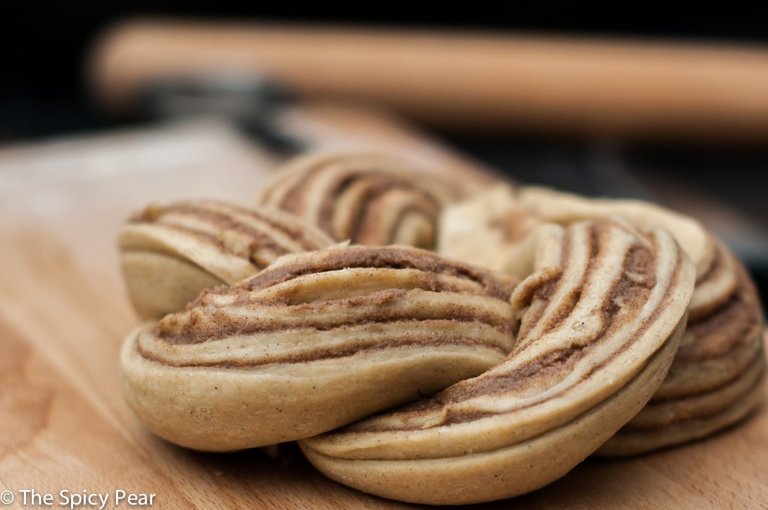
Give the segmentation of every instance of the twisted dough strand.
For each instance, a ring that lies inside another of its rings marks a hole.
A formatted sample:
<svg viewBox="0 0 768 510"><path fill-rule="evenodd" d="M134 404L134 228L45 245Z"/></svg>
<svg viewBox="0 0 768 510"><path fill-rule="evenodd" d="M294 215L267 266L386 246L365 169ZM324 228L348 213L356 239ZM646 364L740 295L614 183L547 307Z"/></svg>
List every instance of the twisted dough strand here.
<svg viewBox="0 0 768 510"><path fill-rule="evenodd" d="M639 453L704 437L739 421L757 407L762 399L766 367L763 338L763 321L760 304L754 286L742 265L727 249L718 242L717 253L710 270L698 279L691 304L688 324L679 350L667 377L647 406L599 451L604 455L623 455Z"/></svg>
<svg viewBox="0 0 768 510"><path fill-rule="evenodd" d="M748 414L759 404L765 367L765 357L761 336L763 321L760 303L751 280L735 256L696 221L654 205L636 201L592 199L535 187L512 188L501 187L448 209L443 217L440 251L448 255L513 274L519 274L525 261L525 234L542 222L568 223L607 215L616 215L644 228L659 226L669 230L696 267L697 283L689 307L689 322L680 348L667 378L644 410L599 451L604 455L623 455L640 453L702 437L734 423Z"/></svg>
<svg viewBox="0 0 768 510"><path fill-rule="evenodd" d="M141 329L127 339L121 359L126 399L145 424L158 435L178 444L202 450L231 450L266 445L311 436L334 428L377 411L438 390L464 378L474 376L499 362L512 347L512 312L508 304L513 282L463 264L447 261L433 253L406 247L337 246L320 251L284 256L256 276L226 288L205 291L186 311L164 317L155 327Z"/></svg>
<svg viewBox="0 0 768 510"><path fill-rule="evenodd" d="M181 309L204 289L223 284L231 284L253 275L284 254L315 250L332 245L332 240L320 230L285 212L243 207L216 201L200 200L150 206L132 218L122 230L118 239L121 251L123 271L129 296L138 312L144 318L156 318Z"/></svg>
<svg viewBox="0 0 768 510"><path fill-rule="evenodd" d="M331 478L369 493L420 503L472 503L517 495L538 488L562 476L606 441L647 402L665 376L680 341L696 271L667 232L658 229L642 234L620 222L602 220L561 227L545 225L534 232L531 274L517 287L510 300L517 319L518 339L514 349L501 364L472 379L464 380L426 400L301 442L302 449L312 463Z"/></svg>

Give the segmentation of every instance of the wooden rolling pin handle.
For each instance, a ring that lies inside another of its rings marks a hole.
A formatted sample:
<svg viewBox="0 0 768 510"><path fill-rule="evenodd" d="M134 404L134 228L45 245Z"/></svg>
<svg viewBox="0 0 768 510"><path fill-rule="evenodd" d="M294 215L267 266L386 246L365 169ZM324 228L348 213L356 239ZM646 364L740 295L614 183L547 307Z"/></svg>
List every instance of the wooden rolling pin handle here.
<svg viewBox="0 0 768 510"><path fill-rule="evenodd" d="M368 102L391 107L421 121L453 129L496 129L519 128L596 135L700 137L723 137L735 139L768 139L768 53L765 49L633 42L544 38L284 26L136 21L118 26L106 34L94 52L90 68L92 83L101 100L112 109L128 108L144 86L162 78L216 73L265 74L306 99L331 98Z"/></svg>

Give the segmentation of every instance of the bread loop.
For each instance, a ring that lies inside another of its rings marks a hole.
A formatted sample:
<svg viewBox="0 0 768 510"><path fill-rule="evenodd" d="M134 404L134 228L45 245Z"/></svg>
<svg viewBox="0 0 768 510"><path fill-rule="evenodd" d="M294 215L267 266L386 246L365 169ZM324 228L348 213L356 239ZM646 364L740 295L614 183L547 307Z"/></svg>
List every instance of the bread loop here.
<svg viewBox="0 0 768 510"><path fill-rule="evenodd" d="M321 229L337 241L350 240L354 244L377 245L407 245L434 250L437 238L437 225L442 208L461 197L460 188L438 176L426 174L409 162L388 156L360 153L339 153L304 156L296 158L277 171L273 179L260 193L257 203L261 206L279 209L293 213Z"/></svg>

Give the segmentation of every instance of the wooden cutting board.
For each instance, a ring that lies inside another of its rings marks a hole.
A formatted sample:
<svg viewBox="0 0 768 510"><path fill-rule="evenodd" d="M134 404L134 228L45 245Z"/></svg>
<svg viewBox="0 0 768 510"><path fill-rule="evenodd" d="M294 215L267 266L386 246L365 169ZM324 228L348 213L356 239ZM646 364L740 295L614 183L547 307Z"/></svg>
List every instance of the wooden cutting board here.
<svg viewBox="0 0 768 510"><path fill-rule="evenodd" d="M154 508L381 508L406 506L347 489L323 477L295 452L293 459L273 460L256 451L227 454L203 454L174 447L147 434L125 405L119 390L117 359L121 338L138 323L124 295L114 238L125 217L148 202L198 197L212 197L247 202L277 162L277 157L243 140L221 123L203 122L0 150L0 491L11 490L20 509L21 488L59 496L59 491L109 493L113 504L115 490L155 494ZM745 424L704 441L630 460L587 460L562 480L530 495L490 505L528 509L587 508L768 508L768 412L765 407ZM477 182L487 178L478 165L455 154L385 116L330 106L291 111L283 120L291 130L323 147L367 147L399 152L417 162L438 167Z"/></svg>

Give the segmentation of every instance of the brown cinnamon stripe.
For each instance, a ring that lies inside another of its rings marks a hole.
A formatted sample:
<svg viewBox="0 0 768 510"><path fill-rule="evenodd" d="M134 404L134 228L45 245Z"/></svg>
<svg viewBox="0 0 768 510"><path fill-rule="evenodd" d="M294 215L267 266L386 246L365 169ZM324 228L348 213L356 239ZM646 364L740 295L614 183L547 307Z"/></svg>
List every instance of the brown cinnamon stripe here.
<svg viewBox="0 0 768 510"><path fill-rule="evenodd" d="M666 380L653 397L653 401L671 400L684 398L688 395L703 393L716 389L730 381L739 377L749 365L756 353L763 348L759 336L724 358L714 358L696 363L686 364L675 364L669 372Z"/></svg>
<svg viewBox="0 0 768 510"><path fill-rule="evenodd" d="M304 196L312 189L311 182L325 168L334 161L334 156L328 155L321 158L302 158L288 163L285 168L298 169L297 173L303 174L301 179L291 185L278 178L274 180L266 186L262 193L266 203L282 209L295 212L301 210ZM272 198L276 189L283 191L283 199L277 200ZM278 174L287 170L278 170ZM305 160L306 162L302 169L302 164ZM298 166L291 166L298 163Z"/></svg>
<svg viewBox="0 0 768 510"><path fill-rule="evenodd" d="M761 334L763 318L755 287L742 264L737 262L736 268L737 276L737 285L734 292L717 306L710 309L708 313L688 322L688 330L696 340L682 346L676 357L676 363L695 363L714 358L727 357L732 352Z"/></svg>
<svg viewBox="0 0 768 510"><path fill-rule="evenodd" d="M302 329L310 329L322 331L366 324L386 324L406 321L416 312L409 308L391 311L384 306L364 320L350 321L343 319L337 322L327 322L315 319L314 315L332 306L335 309L373 304L383 305L386 300L407 300L409 292L395 289L335 302L331 305L324 302L317 304L294 305L301 308L296 313L308 316L299 326L291 326L277 319L266 322L245 315L234 315L227 309L206 310L198 314L193 303L190 311L167 316L158 323L153 332L157 336L170 344L192 344L219 340L230 337ZM458 304L434 309L431 317L410 320L421 321L448 317L452 322L473 323L483 323L492 326L505 334L512 334L512 324L501 322L500 317L492 315L485 310ZM275 318L285 311L284 306L266 304L274 311ZM443 292L439 290L431 292Z"/></svg>
<svg viewBox="0 0 768 510"><path fill-rule="evenodd" d="M731 297L737 290L738 285L738 281L734 279L734 272L739 270L733 266L739 266L740 262L735 257L722 243L713 238L715 249L709 266L703 275L697 279L697 288L699 291L712 283L716 283L720 280L728 281L733 279L731 286L725 288L724 291L717 294L704 302L700 302L695 295L690 308L690 314L691 320L696 321L716 311L719 307L724 306Z"/></svg>
<svg viewBox="0 0 768 510"><path fill-rule="evenodd" d="M663 423L659 423L640 425L631 421L625 425L618 435L629 435L641 433L656 434L665 427L714 418L724 414L729 409L739 405L741 401L759 389L764 383L764 377L766 373L766 366L764 360L765 353L761 351L753 360L744 372L718 389L701 393L688 395L683 398L675 400L678 404L720 391L727 390L729 386L735 386L744 380L748 380L749 384L746 388L733 398L723 400L719 407L702 411L688 412L684 414L680 413L670 413ZM648 404L649 408L671 403L668 401L655 401Z"/></svg>
<svg viewBox="0 0 768 510"><path fill-rule="evenodd" d="M545 282L539 282L538 287L532 289L532 294L524 296L524 299L529 302L536 298L543 302L549 302L549 298L554 294L557 289L560 276L569 269L573 262L570 257L573 247L573 231L569 229L564 232L561 251L562 265L559 269L557 276L552 275L552 280ZM521 339L527 337L530 330L534 325L538 324L546 310L542 306L541 308L531 311L526 316L526 322L521 327L517 334L518 342L518 348L522 345ZM565 316L572 310L576 303L576 299L573 299L561 306L560 315ZM589 252L592 252L594 245L592 237L590 236L591 247ZM573 294L573 298L578 298L578 294ZM557 324L553 324L551 329Z"/></svg>
<svg viewBox="0 0 768 510"><path fill-rule="evenodd" d="M421 210L426 215L434 217L438 213L440 207L436 198L424 190L415 188L415 182L395 175L385 175L377 174L371 175L370 171L362 170L358 173L340 177L334 185L330 186L330 191L325 197L318 218L318 224L324 231L334 232L334 217L339 214L343 214L349 217L351 222L346 232L353 242L357 242L363 233L361 226L371 214L375 213L376 201L384 195L401 191L411 193L416 192L432 209L427 211L422 205ZM343 211L338 210L337 205L339 198L356 180L368 180L365 190L353 208ZM300 212L300 209L292 209L285 206L285 210ZM336 236L339 240L347 236Z"/></svg>
<svg viewBox="0 0 768 510"><path fill-rule="evenodd" d="M413 269L439 275L454 276L472 281L480 285L484 293L499 300L509 296L513 284L510 278L459 262L448 260L434 253L423 250L414 251L407 247L389 246L387 247L370 247L363 249L354 246L344 250L327 251L312 257L303 258L300 263L280 265L261 272L243 283L238 289L220 290L221 293L239 294L244 290L250 292L260 290L308 274L315 274L347 268L372 268Z"/></svg>
<svg viewBox="0 0 768 510"><path fill-rule="evenodd" d="M762 335L758 335L748 344L743 346L738 358L734 355L729 355L725 360L717 359L707 360L713 363L718 363L718 369L717 376L712 376L698 380L692 380L687 385L671 386L664 388L660 388L649 403L650 406L684 400L690 397L696 397L716 392L742 377L751 365L756 362L764 362L761 339ZM700 362L685 366L677 365L676 371L689 371L694 374L698 368L705 369ZM722 367L727 360L728 370Z"/></svg>
<svg viewBox="0 0 768 510"><path fill-rule="evenodd" d="M252 264L257 268L262 268L266 267L274 260L272 257L266 258L252 252L243 258L240 253L234 253L232 249L226 245L220 234L214 234L183 225L178 225L167 223L154 223L152 227L159 227L166 231L170 231L179 233L214 247L224 254L235 255L244 259ZM270 249L280 254L290 253L288 250L275 244L272 239L264 235L244 232L243 229L236 229L241 233L249 235L253 241L261 247ZM165 250L154 248L142 248L141 251L159 253L166 253ZM232 227L223 227L233 229Z"/></svg>
<svg viewBox="0 0 768 510"><path fill-rule="evenodd" d="M500 346L491 343L464 337L448 337L432 335L428 337L413 338L403 334L379 341L373 345L350 345L328 349L314 350L310 353L298 354L286 354L282 356L273 356L263 359L242 359L237 361L180 363L171 362L167 359L156 356L142 347L138 342L136 346L137 350L145 359L170 366L190 368L198 367L215 368L235 368L246 369L269 365L300 363L304 363L351 357L357 355L368 354L391 349L406 349L410 347L425 348L423 347L469 346L502 354L506 354L506 350Z"/></svg>
<svg viewBox="0 0 768 510"><path fill-rule="evenodd" d="M519 388L535 375L545 374L555 368L572 366L582 354L583 349L575 348L565 348L547 352L545 355L524 365L513 372L490 374L476 377L468 384L458 383L429 399L401 408L398 412L416 414L445 408L440 420L432 420L428 426L414 424L408 427L397 427L398 431L435 429L436 428L469 422L493 416L500 413L485 411L468 411L452 409L451 405L482 396L502 396L511 388ZM369 432L390 430L392 429L360 424L349 427L356 432ZM532 407L535 403L515 407L519 411ZM561 396L565 390L552 394L552 398Z"/></svg>
<svg viewBox="0 0 768 510"><path fill-rule="evenodd" d="M581 290L586 279L588 266L578 283L560 302L552 303L552 299L559 291L563 276L573 268L579 271L575 260L570 256L574 249L574 234L572 229L566 229L563 236L561 246L561 263L556 277L546 282L537 281L538 288L534 288L531 292L526 292L524 297L518 297L518 303L529 304L536 300L547 303L547 307L540 307L530 312L525 315L525 324L521 326L517 335L516 352L520 352L536 340L536 336L530 333L541 324L541 332L550 332L562 323L574 309L581 295ZM589 252L588 265L596 255L597 240L594 234L594 229L589 229L589 235L584 239L588 244L587 252ZM520 292L515 293L520 296Z"/></svg>
<svg viewBox="0 0 768 510"><path fill-rule="evenodd" d="M161 224L165 227L179 230L189 234L195 233L194 229L162 221L165 215L177 213L199 218L219 227L222 231L229 230L240 232L254 239L259 245L273 250L280 255L294 251L279 243L274 237L235 218L233 214L240 214L261 222L278 231L300 244L301 248L306 251L315 250L328 245L328 241L316 233L312 234L297 218L289 221L285 214L278 212L264 212L216 201L189 201L175 203L165 206L151 206L137 216L132 219L132 223L146 223ZM225 248L219 237L197 230L198 235L207 239L221 249Z"/></svg>
<svg viewBox="0 0 768 510"><path fill-rule="evenodd" d="M152 226L160 226L165 229L184 234L184 235L197 240L203 243L214 246L222 252L227 252L219 235L214 234L198 229L183 225L160 223L153 223ZM142 250L153 251L152 249L144 249Z"/></svg>

